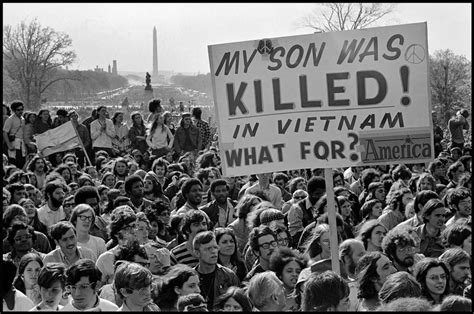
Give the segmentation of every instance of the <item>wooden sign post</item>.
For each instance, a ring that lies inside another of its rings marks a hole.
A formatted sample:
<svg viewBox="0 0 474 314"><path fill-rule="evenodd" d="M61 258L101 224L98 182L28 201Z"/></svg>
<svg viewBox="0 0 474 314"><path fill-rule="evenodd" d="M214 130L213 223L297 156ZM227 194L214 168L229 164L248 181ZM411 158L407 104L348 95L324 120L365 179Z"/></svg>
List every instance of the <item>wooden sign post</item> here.
<svg viewBox="0 0 474 314"><path fill-rule="evenodd" d="M332 270L341 276L340 267L338 249L339 248L338 239L336 219L336 210L337 206L335 202L332 171L332 168L325 168L324 172L326 188L327 202L327 206L328 218L330 229L330 238L331 260Z"/></svg>

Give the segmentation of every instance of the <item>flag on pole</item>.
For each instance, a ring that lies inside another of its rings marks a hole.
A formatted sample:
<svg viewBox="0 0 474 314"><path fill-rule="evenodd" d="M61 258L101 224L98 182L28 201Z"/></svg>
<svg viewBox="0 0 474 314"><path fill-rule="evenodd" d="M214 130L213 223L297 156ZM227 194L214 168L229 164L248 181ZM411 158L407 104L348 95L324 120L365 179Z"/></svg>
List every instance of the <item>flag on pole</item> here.
<svg viewBox="0 0 474 314"><path fill-rule="evenodd" d="M38 152L44 156L48 156L57 152L67 151L81 146L80 138L78 136L71 121L67 122L55 128L34 136L38 150Z"/></svg>

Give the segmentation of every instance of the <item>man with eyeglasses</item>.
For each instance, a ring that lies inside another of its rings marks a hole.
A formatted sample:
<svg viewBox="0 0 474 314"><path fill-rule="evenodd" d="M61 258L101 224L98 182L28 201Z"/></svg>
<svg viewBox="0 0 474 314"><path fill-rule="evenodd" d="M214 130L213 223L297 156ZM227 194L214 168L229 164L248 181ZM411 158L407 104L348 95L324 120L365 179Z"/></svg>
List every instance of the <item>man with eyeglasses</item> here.
<svg viewBox="0 0 474 314"><path fill-rule="evenodd" d="M51 262L64 263L67 267L73 264L78 260L86 258L91 260L96 261L97 257L93 251L87 248L79 247L77 245L77 236L75 227L69 222L61 221L51 226L50 233L51 238L55 241L57 248L47 254L43 259L44 264Z"/></svg>
<svg viewBox="0 0 474 314"><path fill-rule="evenodd" d="M270 258L272 254L278 246L278 240L277 236L270 227L263 225L253 228L249 236L249 241L250 247L255 255L258 259L256 263L244 279L244 281L249 281L254 275L270 270Z"/></svg>
<svg viewBox="0 0 474 314"><path fill-rule="evenodd" d="M74 201L75 205L84 204L91 206L94 211L95 215L94 223L91 227L90 232L91 235L99 237L103 239L107 242L109 238L107 232L107 228L108 224L105 219L101 216L99 204L100 200L100 196L97 188L92 186L83 186L77 190L74 196Z"/></svg>
<svg viewBox="0 0 474 314"><path fill-rule="evenodd" d="M93 261L89 259L80 259L68 268L66 275L66 289L71 293L72 300L61 309L61 311L117 311L118 307L111 302L101 298L98 295L98 283L100 280L102 275L99 269L95 265Z"/></svg>
<svg viewBox="0 0 474 314"><path fill-rule="evenodd" d="M407 233L404 228L394 228L388 232L385 236L382 241L382 245L383 252L392 262L394 267L399 271L405 271L411 273L411 268L414 264L415 253L416 251L415 242L412 236Z"/></svg>
<svg viewBox="0 0 474 314"><path fill-rule="evenodd" d="M228 268L217 264L219 247L217 244L215 234L211 231L204 231L197 234L193 241L193 247L195 255L199 258L199 263L193 268L199 273L201 294L206 299L208 308L213 309L217 304L218 297L225 293L230 286L239 286L240 282L234 272Z"/></svg>
<svg viewBox="0 0 474 314"><path fill-rule="evenodd" d="M26 146L23 137L24 128L25 124L25 120L23 116L24 104L20 101L14 101L10 106L13 114L5 120L3 127L3 136L4 142L8 148L8 152L9 162L15 165L20 169L22 169L25 163L25 159L27 152Z"/></svg>

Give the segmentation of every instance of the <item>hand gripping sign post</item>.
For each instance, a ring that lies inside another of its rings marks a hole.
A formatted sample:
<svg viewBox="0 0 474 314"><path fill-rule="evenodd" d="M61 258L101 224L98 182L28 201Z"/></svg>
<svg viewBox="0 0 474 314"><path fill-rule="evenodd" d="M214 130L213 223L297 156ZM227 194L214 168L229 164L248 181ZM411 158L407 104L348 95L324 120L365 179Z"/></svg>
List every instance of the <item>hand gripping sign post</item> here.
<svg viewBox="0 0 474 314"><path fill-rule="evenodd" d="M219 144L224 176L238 176L247 174L307 168L326 168L373 165L392 163L418 163L432 161L434 154L428 71L427 23L416 23L359 30L323 33L213 45L208 46L216 114L219 127ZM329 168L326 172L326 190L332 194L332 174ZM331 229L335 230L335 212L329 215ZM335 208L335 204L328 203L328 208ZM333 197L329 197L327 202L333 202Z"/></svg>

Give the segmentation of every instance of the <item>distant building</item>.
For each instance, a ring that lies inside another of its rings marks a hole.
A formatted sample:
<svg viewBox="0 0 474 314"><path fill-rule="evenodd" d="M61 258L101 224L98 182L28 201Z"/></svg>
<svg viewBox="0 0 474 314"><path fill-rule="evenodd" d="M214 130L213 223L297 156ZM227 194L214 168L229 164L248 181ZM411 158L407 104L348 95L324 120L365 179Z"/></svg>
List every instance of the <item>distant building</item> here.
<svg viewBox="0 0 474 314"><path fill-rule="evenodd" d="M117 64L117 60L113 60L112 74L117 75L118 75Z"/></svg>
<svg viewBox="0 0 474 314"><path fill-rule="evenodd" d="M104 72L103 68L99 68L97 65L96 68L93 70L96 72Z"/></svg>
<svg viewBox="0 0 474 314"><path fill-rule="evenodd" d="M108 68L108 72L110 75L111 71L111 66L109 63Z"/></svg>
<svg viewBox="0 0 474 314"><path fill-rule="evenodd" d="M157 45L157 34L156 27L154 27L153 30L153 70L152 74L156 83L158 76L158 64Z"/></svg>

